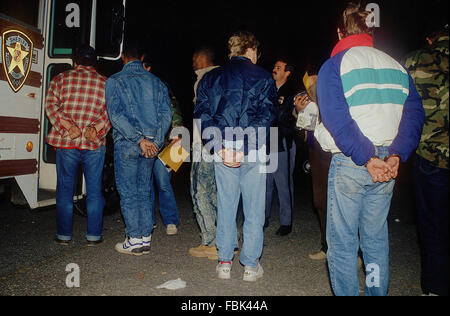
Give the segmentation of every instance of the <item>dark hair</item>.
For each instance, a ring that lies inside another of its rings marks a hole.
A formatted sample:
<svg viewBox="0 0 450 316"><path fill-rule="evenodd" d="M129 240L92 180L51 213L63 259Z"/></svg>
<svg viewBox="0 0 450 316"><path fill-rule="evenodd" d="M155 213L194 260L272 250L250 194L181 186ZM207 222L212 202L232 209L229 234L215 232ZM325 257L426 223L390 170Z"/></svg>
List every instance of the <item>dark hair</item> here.
<svg viewBox="0 0 450 316"><path fill-rule="evenodd" d="M361 3L349 2L341 17L338 22L340 31L343 33L344 37L347 37L353 35L366 34L373 35L373 28L367 25L367 20L371 12L361 9Z"/></svg>
<svg viewBox="0 0 450 316"><path fill-rule="evenodd" d="M291 75L293 75L295 68L289 59L283 56L276 59L276 62L282 62L286 64L285 69L286 73L287 71L291 72Z"/></svg>
<svg viewBox="0 0 450 316"><path fill-rule="evenodd" d="M123 55L128 58L140 59L144 54L144 50L139 40L133 39L124 42Z"/></svg>
<svg viewBox="0 0 450 316"><path fill-rule="evenodd" d="M76 65L90 66L92 67L96 65L97 61L97 55L95 51L95 49L88 45L82 45L79 47L74 49L74 52L72 58L74 63L78 64Z"/></svg>
<svg viewBox="0 0 450 316"><path fill-rule="evenodd" d="M209 46L201 46L195 50L193 55L195 56L198 55L204 55L207 59L209 62L214 63L215 59L215 53L213 49Z"/></svg>

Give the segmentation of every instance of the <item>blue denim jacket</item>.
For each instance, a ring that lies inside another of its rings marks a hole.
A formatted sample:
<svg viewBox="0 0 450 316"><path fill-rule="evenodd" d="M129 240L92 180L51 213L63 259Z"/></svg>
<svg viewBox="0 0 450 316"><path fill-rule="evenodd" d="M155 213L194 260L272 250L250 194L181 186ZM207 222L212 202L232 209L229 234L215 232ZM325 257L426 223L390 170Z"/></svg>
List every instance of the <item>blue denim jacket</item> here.
<svg viewBox="0 0 450 316"><path fill-rule="evenodd" d="M108 79L105 86L107 108L110 121L113 127L113 134L114 142L125 139L130 142L138 144L145 138L152 142L160 149L164 144L164 138L171 125L172 119L172 111L167 87L155 76L144 69L140 61L134 61L126 64L121 72L115 74Z"/></svg>

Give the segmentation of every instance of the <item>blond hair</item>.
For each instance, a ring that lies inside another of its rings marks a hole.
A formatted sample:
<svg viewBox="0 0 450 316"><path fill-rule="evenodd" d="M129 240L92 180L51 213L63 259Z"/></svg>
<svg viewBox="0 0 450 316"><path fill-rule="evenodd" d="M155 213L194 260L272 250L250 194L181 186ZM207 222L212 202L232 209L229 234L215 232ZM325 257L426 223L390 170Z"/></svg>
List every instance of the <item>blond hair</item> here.
<svg viewBox="0 0 450 316"><path fill-rule="evenodd" d="M340 23L340 29L344 36L347 37L352 35L365 34L373 35L373 28L368 23L371 16L372 12L363 10L362 11L360 3L350 2L347 7L344 11L342 16L342 20Z"/></svg>
<svg viewBox="0 0 450 316"><path fill-rule="evenodd" d="M229 58L246 55L245 54L248 48L257 49L259 46L259 42L253 34L249 32L242 31L236 33L231 36L228 42Z"/></svg>

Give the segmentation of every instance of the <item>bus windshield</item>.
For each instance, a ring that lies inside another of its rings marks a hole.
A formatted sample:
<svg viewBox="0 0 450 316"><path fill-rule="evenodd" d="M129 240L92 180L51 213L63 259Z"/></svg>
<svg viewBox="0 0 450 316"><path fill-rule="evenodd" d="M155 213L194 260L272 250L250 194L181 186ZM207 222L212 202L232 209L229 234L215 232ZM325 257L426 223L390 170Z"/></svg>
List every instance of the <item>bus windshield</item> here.
<svg viewBox="0 0 450 316"><path fill-rule="evenodd" d="M60 58L71 57L73 49L74 49L82 44L90 44L90 36L92 9L92 0L53 0L51 3L50 30L50 35L49 56L53 58Z"/></svg>

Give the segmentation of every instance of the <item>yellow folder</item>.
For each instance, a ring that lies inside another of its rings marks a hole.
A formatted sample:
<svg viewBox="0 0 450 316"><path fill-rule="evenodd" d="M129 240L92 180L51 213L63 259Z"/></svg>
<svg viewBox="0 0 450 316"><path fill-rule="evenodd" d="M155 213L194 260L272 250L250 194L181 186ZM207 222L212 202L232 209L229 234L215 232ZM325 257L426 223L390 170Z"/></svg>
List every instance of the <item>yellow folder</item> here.
<svg viewBox="0 0 450 316"><path fill-rule="evenodd" d="M190 154L191 153L181 146L182 145L174 146L172 142L171 144L164 149L158 156L158 157L166 167L171 169L175 172L177 172L185 160L189 157Z"/></svg>

